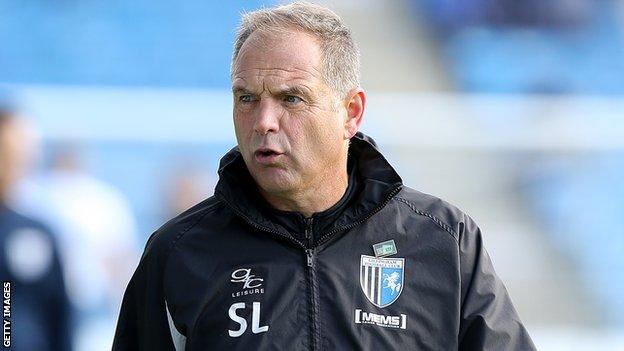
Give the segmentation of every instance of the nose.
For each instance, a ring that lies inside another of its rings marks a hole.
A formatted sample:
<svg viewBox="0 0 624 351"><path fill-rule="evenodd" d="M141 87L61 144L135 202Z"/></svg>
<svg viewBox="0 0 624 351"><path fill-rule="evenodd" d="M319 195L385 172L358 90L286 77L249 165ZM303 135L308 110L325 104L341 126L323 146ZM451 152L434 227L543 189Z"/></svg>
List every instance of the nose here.
<svg viewBox="0 0 624 351"><path fill-rule="evenodd" d="M261 135L265 135L269 133L276 133L279 129L279 113L278 106L269 100L265 99L259 101L258 108L254 128L255 132Z"/></svg>

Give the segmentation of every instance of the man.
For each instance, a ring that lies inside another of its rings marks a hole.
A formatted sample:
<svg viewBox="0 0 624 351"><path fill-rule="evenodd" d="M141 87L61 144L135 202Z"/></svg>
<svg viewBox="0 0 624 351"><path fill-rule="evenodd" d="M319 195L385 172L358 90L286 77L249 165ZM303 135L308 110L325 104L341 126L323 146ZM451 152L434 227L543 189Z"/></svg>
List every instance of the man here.
<svg viewBox="0 0 624 351"><path fill-rule="evenodd" d="M55 234L63 258L61 262L65 277L69 300L74 310L75 333L79 348L96 351L110 348L110 335L115 327L116 316L124 290L132 274L132 270L138 259L138 246L135 239L135 224L130 205L121 192L109 184L89 174L81 160L79 146L71 143L60 145L48 148L49 161L45 170L21 183L16 194L15 208L46 223ZM110 332L101 333L104 328Z"/></svg>
<svg viewBox="0 0 624 351"><path fill-rule="evenodd" d="M369 138L359 132L367 96L359 85L358 51L349 32L338 16L323 7L300 2L246 14L238 31L232 61L233 117L238 145L222 158L215 195L168 222L150 237L142 259L126 291L113 346L114 350L354 350L530 350L535 349L482 245L480 231L471 218L445 202L403 186L400 178Z"/></svg>
<svg viewBox="0 0 624 351"><path fill-rule="evenodd" d="M0 108L0 277L3 282L3 300L11 303L3 306L4 328L9 328L10 336L8 340L5 333L2 345L12 350L51 350L66 351L71 349L70 306L66 293L59 253L54 236L50 232L42 223L18 213L9 206L10 189L23 174L28 157L28 131L23 120L18 119L11 110Z"/></svg>

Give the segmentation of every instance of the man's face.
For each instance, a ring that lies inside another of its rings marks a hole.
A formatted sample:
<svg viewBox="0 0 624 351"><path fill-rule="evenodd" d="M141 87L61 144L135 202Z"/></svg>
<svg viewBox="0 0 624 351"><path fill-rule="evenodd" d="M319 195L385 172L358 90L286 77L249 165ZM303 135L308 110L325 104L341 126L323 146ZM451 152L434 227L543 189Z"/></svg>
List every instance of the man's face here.
<svg viewBox="0 0 624 351"><path fill-rule="evenodd" d="M342 165L345 153L345 124L346 110L337 100L329 86L324 81L321 74L321 52L316 38L302 32L265 33L256 31L243 44L234 66L232 83L234 103L233 115L236 135L240 151L251 174L264 191L275 194L287 194L304 190L323 180Z"/></svg>
<svg viewBox="0 0 624 351"><path fill-rule="evenodd" d="M14 115L8 120L3 122L0 126L0 196L4 196L10 186L22 176L26 172L30 162L34 156L34 151L36 144L35 136L28 124Z"/></svg>

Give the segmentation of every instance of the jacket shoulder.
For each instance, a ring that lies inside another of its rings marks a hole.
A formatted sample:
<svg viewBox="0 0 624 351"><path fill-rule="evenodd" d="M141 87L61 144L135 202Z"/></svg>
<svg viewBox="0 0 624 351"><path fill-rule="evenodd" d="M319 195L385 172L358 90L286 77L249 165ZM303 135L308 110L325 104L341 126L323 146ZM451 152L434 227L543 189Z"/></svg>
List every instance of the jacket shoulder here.
<svg viewBox="0 0 624 351"><path fill-rule="evenodd" d="M444 200L432 195L421 192L406 186L404 186L402 190L394 197L394 201L398 202L405 206L409 207L416 215L423 216L434 222L437 226L449 233L458 242L463 231L466 224L470 219L467 214L454 205Z"/></svg>
<svg viewBox="0 0 624 351"><path fill-rule="evenodd" d="M190 230L202 221L205 217L223 206L223 202L215 196L210 197L195 205L165 223L150 236L146 244L143 256L152 255L160 257L167 255L169 251L175 244L179 240Z"/></svg>
<svg viewBox="0 0 624 351"><path fill-rule="evenodd" d="M210 197L187 210L170 220L153 233L149 238L139 264L126 288L119 316L112 350L173 350L174 346L171 336L172 325L168 319L164 281L164 273L167 262L173 247L187 232L199 224L208 214L213 213L222 203L214 197Z"/></svg>

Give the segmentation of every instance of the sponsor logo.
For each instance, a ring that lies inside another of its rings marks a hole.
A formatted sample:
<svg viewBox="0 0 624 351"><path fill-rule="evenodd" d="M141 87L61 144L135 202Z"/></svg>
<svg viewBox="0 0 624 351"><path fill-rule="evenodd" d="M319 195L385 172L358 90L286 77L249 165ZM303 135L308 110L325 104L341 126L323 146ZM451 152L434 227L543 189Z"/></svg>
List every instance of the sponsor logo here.
<svg viewBox="0 0 624 351"><path fill-rule="evenodd" d="M251 269L247 268L242 268L236 270L232 272L230 281L234 283L240 283L242 289L231 293L231 297L238 297L256 294L264 294L264 279L260 278L253 274Z"/></svg>
<svg viewBox="0 0 624 351"><path fill-rule="evenodd" d="M363 291L368 300L376 306L383 308L390 305L397 300L403 290L404 272L404 258L381 258L364 255L361 255L360 274L360 284Z"/></svg>
<svg viewBox="0 0 624 351"><path fill-rule="evenodd" d="M251 308L251 332L254 334L264 333L268 331L269 325L261 325L261 302L257 301L253 301L250 306L244 302L236 302L232 304L228 310L228 316L232 322L236 324L235 328L228 329L228 334L230 337L237 338L243 335L248 329L249 308ZM264 294L264 279L253 273L251 268L241 268L232 272L230 281L235 284L240 290L231 293L231 297L236 298L243 297L249 295ZM266 271L259 269L262 273L263 271L266 275Z"/></svg>
<svg viewBox="0 0 624 351"><path fill-rule="evenodd" d="M405 314L395 315L397 316L389 315L382 315L369 312L365 312L360 309L355 309L355 324L368 324L375 325L383 327L399 329L406 329L406 323L407 317Z"/></svg>

